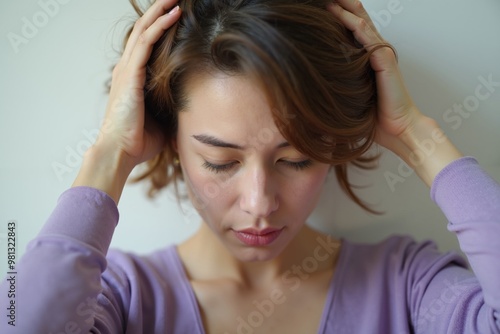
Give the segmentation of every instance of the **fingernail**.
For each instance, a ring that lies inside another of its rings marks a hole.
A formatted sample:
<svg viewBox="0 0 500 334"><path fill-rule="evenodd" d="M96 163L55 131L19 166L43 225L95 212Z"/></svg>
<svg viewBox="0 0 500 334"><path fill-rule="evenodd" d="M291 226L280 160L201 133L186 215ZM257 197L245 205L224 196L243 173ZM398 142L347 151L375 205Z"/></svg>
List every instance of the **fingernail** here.
<svg viewBox="0 0 500 334"><path fill-rule="evenodd" d="M178 5L174 7L169 13L169 14L173 14L177 12L179 10L179 6Z"/></svg>

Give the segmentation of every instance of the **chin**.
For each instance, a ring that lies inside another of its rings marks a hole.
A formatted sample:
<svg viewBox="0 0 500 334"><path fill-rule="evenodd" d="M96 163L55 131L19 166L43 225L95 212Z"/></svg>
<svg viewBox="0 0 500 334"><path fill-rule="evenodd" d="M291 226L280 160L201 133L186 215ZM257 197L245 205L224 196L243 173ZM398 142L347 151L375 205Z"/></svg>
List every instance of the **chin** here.
<svg viewBox="0 0 500 334"><path fill-rule="evenodd" d="M272 260L281 254L283 250L284 246L276 244L278 245L268 246L253 247L245 245L241 245L234 247L229 247L229 251L232 253L235 258L242 262L263 262Z"/></svg>
<svg viewBox="0 0 500 334"><path fill-rule="evenodd" d="M264 254L260 252L252 252L250 255L247 251L247 254L234 254L233 252L234 255L239 261L244 262L264 262L269 261L277 257L273 254Z"/></svg>

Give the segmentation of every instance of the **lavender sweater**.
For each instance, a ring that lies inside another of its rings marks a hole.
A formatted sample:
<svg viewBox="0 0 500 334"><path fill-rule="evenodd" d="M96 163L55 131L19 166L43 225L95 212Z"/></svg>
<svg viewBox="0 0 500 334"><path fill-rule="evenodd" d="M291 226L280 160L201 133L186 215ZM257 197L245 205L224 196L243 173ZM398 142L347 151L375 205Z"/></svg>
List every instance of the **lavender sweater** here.
<svg viewBox="0 0 500 334"><path fill-rule="evenodd" d="M468 258L474 272L467 270L465 261L455 253L440 254L432 242L415 242L411 237L395 236L375 245L359 244L344 240L336 271L331 282L318 333L500 333L500 186L481 169L473 158L467 157L453 162L438 175L431 189L431 196L444 212L449 222L448 229L457 235L461 248ZM77 187L63 193L53 213L37 237L31 241L25 254L19 262L16 286L16 327L9 325L5 316L8 303L6 297L9 284L4 280L0 288L1 304L0 333L163 333L196 334L204 331L195 296L174 245L145 256L107 250L118 221L118 210L112 199L102 192L91 188ZM242 323L229 334L258 332L244 316Z"/></svg>

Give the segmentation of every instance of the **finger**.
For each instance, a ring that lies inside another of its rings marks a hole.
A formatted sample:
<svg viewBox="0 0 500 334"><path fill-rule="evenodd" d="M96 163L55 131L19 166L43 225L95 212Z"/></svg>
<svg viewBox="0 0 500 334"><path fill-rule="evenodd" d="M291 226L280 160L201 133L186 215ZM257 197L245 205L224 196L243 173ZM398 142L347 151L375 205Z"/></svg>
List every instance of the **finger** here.
<svg viewBox="0 0 500 334"><path fill-rule="evenodd" d="M338 18L345 27L352 31L354 35L358 42L362 44L367 49L371 46L377 44L383 43L385 42L381 37L364 18L356 15L337 4L333 4L329 6L329 9L336 18Z"/></svg>
<svg viewBox="0 0 500 334"><path fill-rule="evenodd" d="M123 53L122 59L127 63L134 49L136 44L140 37L142 33L148 29L157 19L163 15L169 10L176 4L177 0L157 0L135 23L131 33L128 39L125 49Z"/></svg>
<svg viewBox="0 0 500 334"><path fill-rule="evenodd" d="M171 12L160 17L147 29L141 34L138 38L127 65L137 69L143 68L146 64L151 54L154 45L160 38L168 28L172 26L179 18L181 14L181 11L179 7L175 7Z"/></svg>
<svg viewBox="0 0 500 334"><path fill-rule="evenodd" d="M335 3L336 4L345 10L351 13L360 18L364 19L373 31L375 33L382 39L369 15L365 9L361 1L357 0L336 0Z"/></svg>

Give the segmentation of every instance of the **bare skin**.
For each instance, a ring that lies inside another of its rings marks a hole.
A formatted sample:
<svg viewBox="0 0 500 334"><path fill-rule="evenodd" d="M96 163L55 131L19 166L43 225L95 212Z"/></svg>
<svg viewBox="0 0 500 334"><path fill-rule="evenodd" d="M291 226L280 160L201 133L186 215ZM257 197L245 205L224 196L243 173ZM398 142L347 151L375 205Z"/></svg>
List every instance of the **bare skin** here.
<svg viewBox="0 0 500 334"><path fill-rule="evenodd" d="M316 205L330 168L327 164L313 162L309 167L298 170L288 163L308 160L291 146L279 145L286 142L275 126L265 95L249 78L219 74L198 74L188 82L190 97L186 110L179 114L178 131L175 144L191 200L204 203L198 211L203 219L200 229L189 239L178 246L178 251L196 296L206 332L211 333L234 332L245 321L256 332L270 333L277 329L281 332L300 333L317 331L341 243L310 228L304 223ZM269 245L249 246L234 237L234 231L250 228L260 229L269 228L283 228L279 237ZM214 146L195 139L202 134L213 136L227 143L238 145L241 149ZM226 167L223 172L216 172L203 166L205 161ZM209 184L217 184L221 191L215 196L205 190ZM265 142L259 139L263 133L267 133ZM332 249L323 247L323 242L332 245Z"/></svg>
<svg viewBox="0 0 500 334"><path fill-rule="evenodd" d="M187 241L179 246L178 250L196 296L206 333L214 333L235 332L242 322L239 318L243 319L256 333L312 333L317 332L327 294L333 275L341 244L336 240L333 254L329 254L322 248L317 254L321 256L316 260L317 268L309 273L311 262L302 262L305 257L314 258L315 250L312 246L317 247L317 236L326 239L323 235L305 226L298 237L284 250L280 260L289 261L283 264L277 259L267 262L241 263L234 260L217 240L211 240L203 235L214 235L203 226L200 231ZM263 316L260 323L258 315L254 318L256 310ZM219 243L219 247L211 247Z"/></svg>
<svg viewBox="0 0 500 334"><path fill-rule="evenodd" d="M317 268L299 279L300 287L292 291L293 284L283 278L293 266L300 266L305 258L315 253L319 238L327 237L307 227L305 220L314 207L328 168L318 163L302 171L289 170L285 162L297 162L306 159L292 148L276 149L283 139L274 129L264 108L259 118L245 120L243 112L237 120L226 115L221 100L214 100L207 104L212 106L234 126L235 132L223 132L214 121L193 122L189 117L197 114L196 100L205 98L196 88L206 84L223 95L230 89L245 89L252 85L248 81L226 78L205 78L192 82L194 104L179 120L180 131L176 144L191 195L216 176L201 168L200 157L215 163L237 162L227 179L232 186L200 213L204 221L201 228L194 236L177 248L193 288L207 333L235 332L239 317L246 319L262 300L274 298L273 316L265 319L253 332L302 333L314 333L318 328L330 282L333 277L340 248L338 241L333 240L338 246L333 253L321 253L321 261L317 261ZM86 153L82 167L73 186L90 186L106 192L118 203L127 178L134 166L156 155L162 147L163 139L155 127L144 121L143 89L145 80L145 67L153 45L161 36L181 15L180 11L169 12L176 3L172 0L158 0L136 24L121 60L113 71L112 87L104 125L98 140ZM428 186L445 166L462 155L442 133L435 121L423 115L412 101L404 85L394 53L389 48L380 48L371 55L371 64L377 75L379 121L376 141L396 154L411 166ZM367 49L383 41L360 2L353 0L339 0L327 9L344 24ZM241 144L249 134L259 128L268 128L275 134L271 141L261 146L238 153L220 149L212 150L192 141L192 134L209 131L225 140ZM238 243L234 236L234 229L248 228L283 227L285 231L272 243L264 247L250 247ZM242 109L266 105L257 90L245 101L240 101ZM417 155L421 142L434 141L435 150L425 156ZM299 210L294 207L302 201L308 204ZM301 194L305 197L295 198L292 194Z"/></svg>

